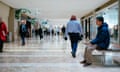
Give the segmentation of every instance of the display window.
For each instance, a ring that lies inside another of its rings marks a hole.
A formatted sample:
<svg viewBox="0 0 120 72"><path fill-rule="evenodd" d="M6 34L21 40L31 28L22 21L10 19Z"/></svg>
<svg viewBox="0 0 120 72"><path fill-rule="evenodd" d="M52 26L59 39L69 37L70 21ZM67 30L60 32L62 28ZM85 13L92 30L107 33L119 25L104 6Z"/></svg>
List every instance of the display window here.
<svg viewBox="0 0 120 72"><path fill-rule="evenodd" d="M100 12L95 16L103 16L104 17L104 21L108 24L111 38L111 42L114 43L119 43L119 38L118 40L119 37L119 35L118 32L119 34L118 30L119 32L118 28L119 30L118 25L119 27L118 22L119 22L118 19L118 15L119 17L118 13L119 15L118 10L118 4L116 4L114 5L109 7L105 9L101 12Z"/></svg>

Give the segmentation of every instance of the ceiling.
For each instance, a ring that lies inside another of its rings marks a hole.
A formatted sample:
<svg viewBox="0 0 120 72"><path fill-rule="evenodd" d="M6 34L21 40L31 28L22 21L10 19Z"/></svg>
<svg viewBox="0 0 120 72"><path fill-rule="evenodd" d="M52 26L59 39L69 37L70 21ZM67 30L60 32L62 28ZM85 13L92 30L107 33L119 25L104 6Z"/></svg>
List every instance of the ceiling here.
<svg viewBox="0 0 120 72"><path fill-rule="evenodd" d="M33 14L37 13L36 16L40 18L49 18L51 19L58 18L56 19L61 18L68 18L72 15L78 15L76 16L80 17L88 13L94 9L108 1L110 0L0 0L3 2L15 8L26 8L30 9L33 13Z"/></svg>

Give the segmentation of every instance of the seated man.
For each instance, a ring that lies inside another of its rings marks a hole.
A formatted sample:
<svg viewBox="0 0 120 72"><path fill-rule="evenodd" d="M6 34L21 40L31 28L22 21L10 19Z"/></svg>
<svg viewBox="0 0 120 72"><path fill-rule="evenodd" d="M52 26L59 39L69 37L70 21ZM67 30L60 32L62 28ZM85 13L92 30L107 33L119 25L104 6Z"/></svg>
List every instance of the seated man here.
<svg viewBox="0 0 120 72"><path fill-rule="evenodd" d="M96 19L96 23L98 27L97 35L95 39L94 39L88 43L86 43L87 47L86 46L84 57L84 61L80 62L83 64L85 65L83 66L88 66L92 64L93 56L92 55L92 51L96 49L99 50L107 50L109 46L110 40L110 36L108 28L108 26L105 22L104 24L104 18L102 17L97 17Z"/></svg>

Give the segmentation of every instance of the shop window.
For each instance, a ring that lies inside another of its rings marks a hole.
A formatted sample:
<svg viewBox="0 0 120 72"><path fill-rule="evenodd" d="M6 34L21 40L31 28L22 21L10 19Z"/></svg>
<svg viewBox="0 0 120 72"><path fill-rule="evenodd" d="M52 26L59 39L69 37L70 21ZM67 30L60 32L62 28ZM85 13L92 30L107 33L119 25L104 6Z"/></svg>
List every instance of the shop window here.
<svg viewBox="0 0 120 72"><path fill-rule="evenodd" d="M104 21L108 24L111 38L111 42L114 43L119 43L118 39L119 41L118 36L119 38L118 30L119 32L118 27L118 5L115 5L115 6L108 8L107 8L103 11L96 15L99 16L103 16L104 17Z"/></svg>
<svg viewBox="0 0 120 72"><path fill-rule="evenodd" d="M118 37L118 30L119 32L118 27L118 6L114 6L114 7L108 9L103 16L104 16L105 20L105 22L107 22L109 26L110 33L111 37L111 42L114 43L118 43L119 38L118 40L119 35Z"/></svg>

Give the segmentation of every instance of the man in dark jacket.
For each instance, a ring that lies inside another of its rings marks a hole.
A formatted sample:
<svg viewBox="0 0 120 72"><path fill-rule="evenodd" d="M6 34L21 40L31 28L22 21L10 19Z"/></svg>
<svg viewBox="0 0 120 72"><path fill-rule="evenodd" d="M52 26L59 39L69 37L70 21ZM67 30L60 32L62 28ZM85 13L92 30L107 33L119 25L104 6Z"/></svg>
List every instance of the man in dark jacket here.
<svg viewBox="0 0 120 72"><path fill-rule="evenodd" d="M102 17L97 17L96 19L96 23L98 27L98 31L95 39L94 39L88 43L85 43L87 46L85 50L84 59L84 61L80 62L84 64L84 66L88 66L92 64L93 56L92 55L92 51L96 49L99 50L107 50L109 46L110 42L110 36L108 26L105 22L104 24L104 18Z"/></svg>
<svg viewBox="0 0 120 72"><path fill-rule="evenodd" d="M0 52L3 52L3 45L5 40L6 42L6 36L8 32L7 29L6 24L3 22L1 16L0 18Z"/></svg>
<svg viewBox="0 0 120 72"><path fill-rule="evenodd" d="M19 32L22 40L22 44L24 47L25 43L25 37L27 30L26 25L26 21L24 20L22 20L21 23Z"/></svg>

